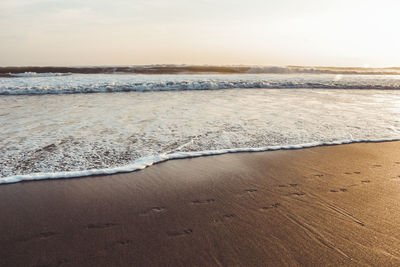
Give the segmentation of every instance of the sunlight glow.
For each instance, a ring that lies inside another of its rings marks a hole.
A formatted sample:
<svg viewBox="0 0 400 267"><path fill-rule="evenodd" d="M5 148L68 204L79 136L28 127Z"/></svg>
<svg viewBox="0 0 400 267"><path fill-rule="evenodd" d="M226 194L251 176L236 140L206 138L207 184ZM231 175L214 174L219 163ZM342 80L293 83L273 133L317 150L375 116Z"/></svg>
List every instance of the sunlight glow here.
<svg viewBox="0 0 400 267"><path fill-rule="evenodd" d="M120 65L168 63L181 64L230 64L364 66L383 67L400 65L400 54L398 50L400 43L400 35L396 34L400 19L397 13L400 8L400 2L395 0L371 1L319 1L315 0L297 1L292 0L274 1L251 0L247 1L227 0L214 1L154 0L114 1L96 0L83 1L71 0L1 0L0 5L0 65Z"/></svg>

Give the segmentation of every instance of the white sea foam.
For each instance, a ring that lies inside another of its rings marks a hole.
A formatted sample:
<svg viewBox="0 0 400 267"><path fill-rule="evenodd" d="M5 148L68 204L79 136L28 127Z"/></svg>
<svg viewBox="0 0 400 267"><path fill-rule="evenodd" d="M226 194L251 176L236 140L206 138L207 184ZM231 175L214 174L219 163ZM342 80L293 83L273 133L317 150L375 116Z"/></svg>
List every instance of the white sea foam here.
<svg viewBox="0 0 400 267"><path fill-rule="evenodd" d="M95 169L80 171L71 171L48 173L36 173L25 175L16 175L3 178L0 178L0 184L16 183L23 181L43 180L48 179L60 179L81 177L99 175L107 175L119 173L131 172L144 169L153 165L159 163L169 160L191 158L196 157L218 155L230 153L259 152L282 150L299 149L327 145L335 145L366 142L377 142L400 141L400 139L376 139L372 140L349 140L330 142L312 143L284 146L277 146L254 148L223 149L218 150L191 152L182 152L170 154L164 154L156 156L138 159L134 163L124 166L107 168L103 169Z"/></svg>
<svg viewBox="0 0 400 267"><path fill-rule="evenodd" d="M219 90L237 88L262 88L266 89L277 88L293 89L293 88L346 89L400 89L400 75L343 75L339 80L337 75L327 74L320 75L312 74L246 74L224 75L220 74L206 75L144 75L122 74L76 74L58 77L47 76L41 77L42 74L35 74L35 80L29 77L9 78L0 78L0 95L32 95L55 94L98 93L104 93L138 91L173 91L196 90Z"/></svg>

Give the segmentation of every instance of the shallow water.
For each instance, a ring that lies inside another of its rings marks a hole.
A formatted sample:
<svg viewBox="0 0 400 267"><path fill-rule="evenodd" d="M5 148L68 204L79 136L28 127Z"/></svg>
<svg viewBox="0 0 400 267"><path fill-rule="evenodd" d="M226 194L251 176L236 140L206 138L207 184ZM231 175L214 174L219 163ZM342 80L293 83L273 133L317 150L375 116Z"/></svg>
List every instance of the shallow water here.
<svg viewBox="0 0 400 267"><path fill-rule="evenodd" d="M194 152L235 150L267 147L354 141L361 140L383 140L400 138L400 90L300 89L239 89L221 90L196 90L104 93L92 94L81 94L0 96L0 122L2 134L0 138L1 177L8 177L38 173L52 173L53 178L63 175L53 173L63 171L101 170L116 167L121 167L137 163L138 167L176 155L187 156ZM45 179L49 174L38 176Z"/></svg>

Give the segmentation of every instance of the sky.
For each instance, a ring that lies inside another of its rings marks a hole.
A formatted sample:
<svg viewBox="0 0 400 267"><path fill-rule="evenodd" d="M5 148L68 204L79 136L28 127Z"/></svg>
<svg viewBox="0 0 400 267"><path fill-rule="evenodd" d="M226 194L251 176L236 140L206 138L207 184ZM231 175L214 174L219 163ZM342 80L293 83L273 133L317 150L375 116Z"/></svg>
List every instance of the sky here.
<svg viewBox="0 0 400 267"><path fill-rule="evenodd" d="M400 24L400 1L396 0L278 0L103 0L0 0L0 66L50 66L127 65L152 64L199 64L222 65L256 65L279 66L290 65L383 67L400 66L400 36L398 28Z"/></svg>

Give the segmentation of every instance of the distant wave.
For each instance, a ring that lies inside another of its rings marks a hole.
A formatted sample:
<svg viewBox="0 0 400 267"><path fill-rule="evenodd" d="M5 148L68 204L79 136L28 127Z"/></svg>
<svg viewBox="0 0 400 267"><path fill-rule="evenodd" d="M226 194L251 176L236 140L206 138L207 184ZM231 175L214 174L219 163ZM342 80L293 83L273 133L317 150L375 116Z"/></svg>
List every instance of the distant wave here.
<svg viewBox="0 0 400 267"><path fill-rule="evenodd" d="M334 67L313 67L291 66L286 67L253 67L248 70L247 73L262 74L260 73L279 74L336 74L340 74L344 75L348 74L353 75L400 75L400 68L356 68Z"/></svg>
<svg viewBox="0 0 400 267"><path fill-rule="evenodd" d="M68 76L73 74L71 73L55 73L51 72L47 73L27 72L22 72L24 73L18 73L12 74L14 73L10 73L8 74L12 77L51 77L64 76Z"/></svg>
<svg viewBox="0 0 400 267"><path fill-rule="evenodd" d="M19 77L25 73L36 73L35 75L45 74L50 75L51 73L56 74L69 74L73 73L88 74L108 74L117 73L140 74L193 74L206 73L229 74L242 74L246 73L259 74L263 73L278 74L294 74L298 73L317 74L337 74L382 75L400 75L400 68L357 68L335 67L317 67L295 66L278 67L274 66L223 66L193 65L138 65L136 66L103 66L75 67L24 67L0 67L0 77Z"/></svg>

